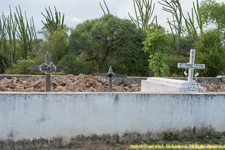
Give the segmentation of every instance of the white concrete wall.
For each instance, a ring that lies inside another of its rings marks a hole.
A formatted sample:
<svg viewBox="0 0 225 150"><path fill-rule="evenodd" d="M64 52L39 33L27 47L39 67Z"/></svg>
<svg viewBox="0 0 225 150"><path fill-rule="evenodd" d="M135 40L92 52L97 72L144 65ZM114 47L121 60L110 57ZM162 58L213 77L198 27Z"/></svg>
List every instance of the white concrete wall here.
<svg viewBox="0 0 225 150"><path fill-rule="evenodd" d="M78 135L84 135L86 136L94 134L100 135L105 134L117 134L122 135L127 132L136 132L144 134L148 132L153 133L161 133L167 131L181 131L185 129L194 129L211 128L221 132L225 130L225 93L217 94L155 94L133 93L47 93L0 93L0 140L13 139L11 140L34 139L43 138L50 139L54 137L63 137L68 138L75 137Z"/></svg>

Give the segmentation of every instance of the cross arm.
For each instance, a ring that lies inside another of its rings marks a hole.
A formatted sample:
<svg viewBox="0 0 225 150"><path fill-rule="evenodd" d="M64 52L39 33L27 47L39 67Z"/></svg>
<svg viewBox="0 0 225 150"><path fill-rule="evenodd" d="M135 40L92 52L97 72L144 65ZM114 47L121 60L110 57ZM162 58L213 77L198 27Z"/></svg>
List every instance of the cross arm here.
<svg viewBox="0 0 225 150"><path fill-rule="evenodd" d="M95 76L99 76L108 77L108 74L104 73L94 73Z"/></svg>
<svg viewBox="0 0 225 150"><path fill-rule="evenodd" d="M118 77L127 78L128 76L127 75L115 74L114 73L113 77Z"/></svg>
<svg viewBox="0 0 225 150"><path fill-rule="evenodd" d="M190 69L192 68L195 69L193 68L198 69L205 69L205 64L197 64L183 63L178 63L178 68L182 68L187 69L185 68Z"/></svg>
<svg viewBox="0 0 225 150"><path fill-rule="evenodd" d="M63 70L69 68L67 66L61 65L56 65L56 70ZM27 68L30 70L40 70L40 65L34 65ZM48 70L47 65L42 65L41 68L41 70ZM53 67L50 68L53 69Z"/></svg>

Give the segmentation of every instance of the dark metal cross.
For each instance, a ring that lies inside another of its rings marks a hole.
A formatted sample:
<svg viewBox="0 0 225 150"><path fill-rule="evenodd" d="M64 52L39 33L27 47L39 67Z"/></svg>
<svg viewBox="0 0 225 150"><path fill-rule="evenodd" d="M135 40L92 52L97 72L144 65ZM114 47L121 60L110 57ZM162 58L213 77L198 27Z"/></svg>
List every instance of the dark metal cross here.
<svg viewBox="0 0 225 150"><path fill-rule="evenodd" d="M45 73L46 77L46 92L52 91L51 90L51 70L54 70L53 74L54 72L55 74L56 70L61 70L66 69L69 67L62 65L54 65L50 60L50 55L47 50L46 54L45 63L44 63L40 65L35 65L28 67L28 69L33 70L38 70Z"/></svg>
<svg viewBox="0 0 225 150"><path fill-rule="evenodd" d="M93 75L98 76L109 77L109 92L113 91L112 90L112 78L115 77L121 77L125 78L129 76L125 75L117 74L114 74L111 65L108 72L109 73L96 73Z"/></svg>

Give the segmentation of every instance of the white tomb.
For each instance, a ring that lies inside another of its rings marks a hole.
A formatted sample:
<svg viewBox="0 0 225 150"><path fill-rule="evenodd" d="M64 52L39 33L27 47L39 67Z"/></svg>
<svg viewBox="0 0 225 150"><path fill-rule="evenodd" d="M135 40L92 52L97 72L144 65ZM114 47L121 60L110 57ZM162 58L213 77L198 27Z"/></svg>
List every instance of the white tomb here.
<svg viewBox="0 0 225 150"><path fill-rule="evenodd" d="M193 81L194 69L205 69L205 65L203 64L194 64L195 56L195 50L193 49L191 49L190 55L190 59L189 63L178 63L178 68L187 68L189 69L188 74L188 81L180 80L170 79L155 77L147 78L147 80L142 80L141 85L141 92L155 92L160 93L165 92L163 93L172 92L206 92L206 88L202 87L201 87L200 83Z"/></svg>

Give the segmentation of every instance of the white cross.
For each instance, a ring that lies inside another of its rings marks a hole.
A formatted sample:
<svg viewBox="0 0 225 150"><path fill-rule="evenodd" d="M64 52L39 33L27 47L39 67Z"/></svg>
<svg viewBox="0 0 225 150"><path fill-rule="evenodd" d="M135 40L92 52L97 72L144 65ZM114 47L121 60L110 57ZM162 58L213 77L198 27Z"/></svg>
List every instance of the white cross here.
<svg viewBox="0 0 225 150"><path fill-rule="evenodd" d="M178 63L178 68L187 68L189 69L188 74L188 82L192 82L193 80L194 69L205 69L205 64L194 64L195 58L195 49L191 49L190 54L190 59L189 63Z"/></svg>

